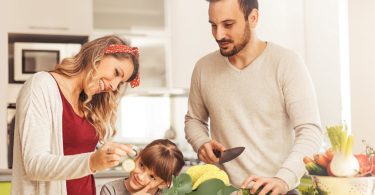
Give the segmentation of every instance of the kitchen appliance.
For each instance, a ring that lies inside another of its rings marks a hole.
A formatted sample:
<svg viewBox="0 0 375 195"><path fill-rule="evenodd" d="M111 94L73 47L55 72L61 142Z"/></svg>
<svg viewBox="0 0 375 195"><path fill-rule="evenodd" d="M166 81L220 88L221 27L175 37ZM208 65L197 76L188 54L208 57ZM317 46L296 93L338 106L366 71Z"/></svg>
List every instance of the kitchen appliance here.
<svg viewBox="0 0 375 195"><path fill-rule="evenodd" d="M14 69L12 77L15 82L23 82L29 78L33 74L40 71L50 71L54 69L56 64L60 63L64 58L72 56L79 52L82 44L76 43L52 43L30 42L14 42Z"/></svg>
<svg viewBox="0 0 375 195"><path fill-rule="evenodd" d="M245 149L245 147L236 147L234 148L227 149L223 152L222 152L218 150L214 149L213 151L216 157L219 158L219 163L222 164L232 160L239 156Z"/></svg>

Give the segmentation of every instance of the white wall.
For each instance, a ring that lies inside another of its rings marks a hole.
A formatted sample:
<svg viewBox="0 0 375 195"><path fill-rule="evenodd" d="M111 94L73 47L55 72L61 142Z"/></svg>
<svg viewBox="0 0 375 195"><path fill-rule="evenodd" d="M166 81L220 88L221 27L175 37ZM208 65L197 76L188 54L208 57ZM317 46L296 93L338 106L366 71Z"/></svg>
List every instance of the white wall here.
<svg viewBox="0 0 375 195"><path fill-rule="evenodd" d="M274 0L272 1L259 1L260 16L258 30L258 34L261 39L274 42L293 50L303 57L313 80L316 90L323 128L327 125L341 123L341 105L340 74L339 31L339 1L313 0L302 1L298 0Z"/></svg>
<svg viewBox="0 0 375 195"><path fill-rule="evenodd" d="M320 0L307 0L305 3L305 33L306 63L309 69L315 85L319 106L322 124L323 127L329 125L341 123L341 81L340 72L339 33L339 0L332 1Z"/></svg>
<svg viewBox="0 0 375 195"><path fill-rule="evenodd" d="M192 71L196 62L202 57L210 52L219 49L211 33L211 27L208 21L208 2L204 0L170 0L171 6L171 39L172 51L171 49L172 57L172 68L173 86L185 88L190 87L190 82ZM191 12L193 8L195 12Z"/></svg>
<svg viewBox="0 0 375 195"><path fill-rule="evenodd" d="M361 139L365 139L371 145L375 148L375 84L375 56L374 58L375 46L375 1L371 0L363 0L359 1L351 0L349 3L349 26L350 48L351 80L352 102L351 100L352 108L351 106L352 114L352 128L355 138L355 150L362 152L364 148L361 143Z"/></svg>
<svg viewBox="0 0 375 195"><path fill-rule="evenodd" d="M23 85L21 84L8 84L7 87L7 93L8 91L7 98L7 102L10 103L15 103L19 92L21 89ZM8 80L7 81L8 83Z"/></svg>
<svg viewBox="0 0 375 195"><path fill-rule="evenodd" d="M298 0L274 0L272 1L259 1L259 19L257 29L257 33L260 39L267 41L271 41L293 50L303 57L305 56L305 52L304 17L304 1Z"/></svg>

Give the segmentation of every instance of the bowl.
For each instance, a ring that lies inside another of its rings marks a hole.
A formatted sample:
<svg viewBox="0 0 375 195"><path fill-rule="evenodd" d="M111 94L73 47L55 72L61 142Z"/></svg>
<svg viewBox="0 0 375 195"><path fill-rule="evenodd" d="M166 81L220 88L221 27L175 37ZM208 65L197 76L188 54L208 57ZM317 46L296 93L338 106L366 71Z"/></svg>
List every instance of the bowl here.
<svg viewBox="0 0 375 195"><path fill-rule="evenodd" d="M310 175L312 178L313 183L315 183L317 187L326 192L330 195L375 195L375 177L342 177L324 176L320 176Z"/></svg>

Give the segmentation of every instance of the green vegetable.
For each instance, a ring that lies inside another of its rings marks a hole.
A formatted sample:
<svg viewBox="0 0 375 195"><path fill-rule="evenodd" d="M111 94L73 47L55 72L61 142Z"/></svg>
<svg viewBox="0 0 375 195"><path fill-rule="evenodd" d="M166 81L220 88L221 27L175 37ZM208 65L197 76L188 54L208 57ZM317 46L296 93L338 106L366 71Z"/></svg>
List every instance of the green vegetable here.
<svg viewBox="0 0 375 195"><path fill-rule="evenodd" d="M341 152L346 156L348 156L352 154L353 138L353 136L352 135L348 135L347 128L346 126L341 125L337 125L335 126L327 127L327 130L328 134L332 147L335 152Z"/></svg>
<svg viewBox="0 0 375 195"><path fill-rule="evenodd" d="M324 168L313 162L309 162L305 164L305 167L309 174L312 175L327 176L328 174L325 168Z"/></svg>
<svg viewBox="0 0 375 195"><path fill-rule="evenodd" d="M257 191L253 194L250 192L250 189L239 189L241 190L241 194L243 195L257 195L262 191L263 187L262 185ZM266 195L270 195L272 192L273 191L268 191Z"/></svg>
<svg viewBox="0 0 375 195"><path fill-rule="evenodd" d="M301 195L328 195L328 193L319 189L320 188L313 186L308 187L307 189L303 190L301 190Z"/></svg>
<svg viewBox="0 0 375 195"><path fill-rule="evenodd" d="M168 189L164 189L163 192L164 195L207 195L211 194L224 195L229 195L233 192L238 190L238 189L230 185L229 186L225 185L223 181L219 179L211 179L207 180L199 185L199 186L196 190L192 191L192 181L191 176L185 173L183 173L178 176L173 178L172 184L173 183L172 187Z"/></svg>
<svg viewBox="0 0 375 195"><path fill-rule="evenodd" d="M356 175L359 171L359 165L358 161L352 153L353 140L353 136L348 134L348 130L346 126L340 125L336 125L338 126L327 127L328 136L329 136L334 153L330 166L331 171L334 176L347 177L351 177Z"/></svg>
<svg viewBox="0 0 375 195"><path fill-rule="evenodd" d="M207 195L216 194L225 195L229 195L233 192L237 190L237 189L231 186L226 186L222 180L218 179L209 179L199 185L199 187L194 191L190 193L187 194L190 195Z"/></svg>
<svg viewBox="0 0 375 195"><path fill-rule="evenodd" d="M164 195L182 195L190 193L192 190L192 181L191 177L187 174L185 173L183 173L176 177L173 177L172 183L172 187L168 189L164 189L163 192Z"/></svg>

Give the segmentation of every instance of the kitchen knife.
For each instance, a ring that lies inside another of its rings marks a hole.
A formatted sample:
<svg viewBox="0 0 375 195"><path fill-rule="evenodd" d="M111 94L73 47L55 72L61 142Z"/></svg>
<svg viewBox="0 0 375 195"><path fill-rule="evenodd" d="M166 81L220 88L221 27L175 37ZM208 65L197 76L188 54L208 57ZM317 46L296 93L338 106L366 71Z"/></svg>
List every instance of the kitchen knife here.
<svg viewBox="0 0 375 195"><path fill-rule="evenodd" d="M214 149L213 152L218 159L219 157L219 163L222 164L232 160L239 156L243 151L244 151L245 147L237 147L233 148L227 149L223 152L222 152L218 150Z"/></svg>

